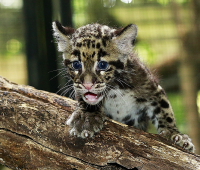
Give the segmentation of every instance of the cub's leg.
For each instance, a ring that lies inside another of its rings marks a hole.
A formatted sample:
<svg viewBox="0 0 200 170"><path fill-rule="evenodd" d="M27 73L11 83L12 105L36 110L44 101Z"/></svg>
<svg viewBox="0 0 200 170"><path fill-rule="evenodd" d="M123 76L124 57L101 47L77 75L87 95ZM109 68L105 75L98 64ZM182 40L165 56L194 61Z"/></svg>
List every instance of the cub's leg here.
<svg viewBox="0 0 200 170"><path fill-rule="evenodd" d="M156 94L157 98L157 101L152 102L152 105L154 105L153 114L151 115L151 119L153 123L156 127L158 131L159 134L165 137L170 139L176 144L192 152L194 152L194 146L190 138L185 134L181 134L178 129L176 125L176 124L172 108L165 94L165 93L160 86L158 86L158 90Z"/></svg>

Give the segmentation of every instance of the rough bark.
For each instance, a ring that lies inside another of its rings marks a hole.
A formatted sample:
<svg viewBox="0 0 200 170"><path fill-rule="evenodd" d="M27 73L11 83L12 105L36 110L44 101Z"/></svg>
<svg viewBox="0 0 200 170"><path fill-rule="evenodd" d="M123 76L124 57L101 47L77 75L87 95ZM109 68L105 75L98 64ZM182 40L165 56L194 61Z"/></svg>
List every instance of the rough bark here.
<svg viewBox="0 0 200 170"><path fill-rule="evenodd" d="M101 132L91 139L84 139L71 137L68 132L69 127L65 125L65 121L75 108L76 102L70 99L47 92L43 91L37 90L29 86L18 85L10 82L0 77L0 163L5 165L13 169L66 169L89 169L140 169L144 170L165 169L192 169L200 169L200 156L186 152L181 148L175 146L165 139L158 135L150 134L122 124L109 120L106 121L105 126Z"/></svg>

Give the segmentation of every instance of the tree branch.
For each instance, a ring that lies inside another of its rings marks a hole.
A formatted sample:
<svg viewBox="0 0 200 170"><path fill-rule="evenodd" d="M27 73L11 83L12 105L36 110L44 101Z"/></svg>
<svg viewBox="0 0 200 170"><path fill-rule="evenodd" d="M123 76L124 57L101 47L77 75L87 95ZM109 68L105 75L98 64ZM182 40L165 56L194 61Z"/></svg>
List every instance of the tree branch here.
<svg viewBox="0 0 200 170"><path fill-rule="evenodd" d="M144 170L173 169L200 169L200 156L189 153L178 147L170 144L170 142L158 135L150 134L122 124L109 120L106 121L105 126L101 132L97 134L94 138L84 139L69 136L69 127L64 123L76 107L76 102L70 99L58 95L43 91L37 90L29 86L18 85L0 77L0 153L0 163L1 163L13 169L89 169L140 169Z"/></svg>

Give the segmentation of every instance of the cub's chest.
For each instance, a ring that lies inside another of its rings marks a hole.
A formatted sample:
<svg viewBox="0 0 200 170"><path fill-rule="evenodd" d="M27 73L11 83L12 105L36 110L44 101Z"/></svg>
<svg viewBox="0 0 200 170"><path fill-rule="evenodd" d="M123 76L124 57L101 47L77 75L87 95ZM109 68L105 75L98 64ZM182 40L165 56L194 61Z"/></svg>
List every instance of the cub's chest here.
<svg viewBox="0 0 200 170"><path fill-rule="evenodd" d="M130 120L134 118L134 119L138 117L139 116L139 112L143 109L145 109L146 105L144 104L139 104L136 100L137 98L133 91L129 90L111 90L108 94L106 99L104 102L104 107L106 115L111 118L117 121L124 123L126 123L127 118L131 119Z"/></svg>

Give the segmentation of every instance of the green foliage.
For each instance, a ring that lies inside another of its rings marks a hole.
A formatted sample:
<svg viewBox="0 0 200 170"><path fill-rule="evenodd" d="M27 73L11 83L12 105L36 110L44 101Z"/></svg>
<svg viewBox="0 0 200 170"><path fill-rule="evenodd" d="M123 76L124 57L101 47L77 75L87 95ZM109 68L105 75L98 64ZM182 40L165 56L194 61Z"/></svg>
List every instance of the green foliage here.
<svg viewBox="0 0 200 170"><path fill-rule="evenodd" d="M141 59L146 62L149 64L147 65L152 65L156 63L156 51L152 48L150 43L143 41L139 42L141 41L139 41L136 46L136 51L138 51L139 55L140 57L141 55Z"/></svg>
<svg viewBox="0 0 200 170"><path fill-rule="evenodd" d="M9 8L6 6L5 8L1 8L4 6L0 4L0 18L1 22L0 27L0 58L11 56L25 52L23 51L24 39L24 26L22 17L23 11L19 8Z"/></svg>
<svg viewBox="0 0 200 170"><path fill-rule="evenodd" d="M177 125L179 129L182 133L187 133L185 134L189 133L187 131L187 114L185 110L185 106L184 106L182 94L177 92L178 93L168 93L168 97L174 111L175 116L177 124Z"/></svg>
<svg viewBox="0 0 200 170"><path fill-rule="evenodd" d="M88 16L86 10L87 12L88 2L86 2L82 0L74 0L72 1L73 9L73 22L75 23L76 27L78 27L84 25L88 22Z"/></svg>
<svg viewBox="0 0 200 170"><path fill-rule="evenodd" d="M156 0L159 4L163 5L167 5L167 4L171 3L172 0ZM177 3L183 4L188 2L190 0L176 0Z"/></svg>

